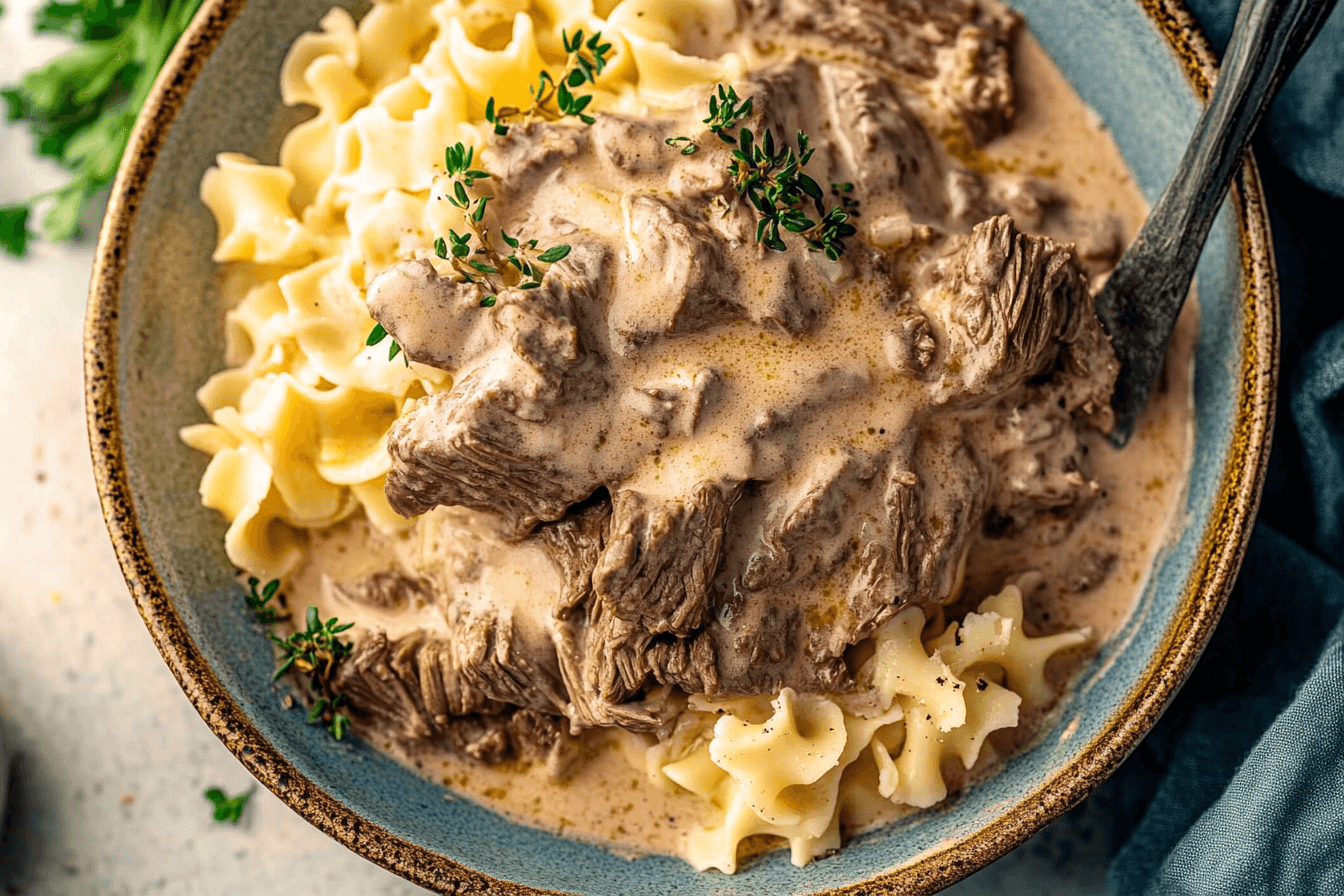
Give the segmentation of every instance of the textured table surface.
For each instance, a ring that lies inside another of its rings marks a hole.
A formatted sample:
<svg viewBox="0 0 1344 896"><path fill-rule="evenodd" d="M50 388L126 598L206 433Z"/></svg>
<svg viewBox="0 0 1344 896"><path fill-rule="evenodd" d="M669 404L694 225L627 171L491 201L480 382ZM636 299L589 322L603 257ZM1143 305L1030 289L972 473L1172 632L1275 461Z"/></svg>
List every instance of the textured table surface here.
<svg viewBox="0 0 1344 896"><path fill-rule="evenodd" d="M326 896L408 894L424 892L330 841L256 783L199 719L163 663L135 611L108 543L94 487L85 434L81 361L82 318L92 253L92 237L63 248L37 243L24 261L0 255L0 282L9 317L0 334L0 408L5 432L0 447L0 657L0 724L19 757L10 779L10 803L0 838L0 894L94 894L98 896L322 893ZM1111 849L1101 808L1088 803L1001 861L946 892L967 896L980 893L1101 894L1101 874ZM29 20L38 0L11 0L0 24L0 83L9 83L64 47L58 39L30 37ZM0 132L0 206L62 182L58 169L33 157L27 133L11 125ZM254 792L240 825L216 824L202 791Z"/></svg>

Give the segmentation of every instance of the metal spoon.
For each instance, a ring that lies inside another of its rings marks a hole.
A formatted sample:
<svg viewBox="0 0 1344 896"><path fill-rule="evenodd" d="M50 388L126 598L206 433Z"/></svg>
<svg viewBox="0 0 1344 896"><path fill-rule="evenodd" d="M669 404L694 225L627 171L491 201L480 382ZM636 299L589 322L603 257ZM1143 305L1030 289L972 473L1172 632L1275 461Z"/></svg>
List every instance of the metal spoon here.
<svg viewBox="0 0 1344 896"><path fill-rule="evenodd" d="M1210 101L1198 121L1185 155L1144 225L1096 299L1096 311L1111 338L1121 366L1112 401L1116 422L1109 439L1118 448L1128 441L1157 376L1209 230L1257 123L1335 5L1336 0L1243 0Z"/></svg>

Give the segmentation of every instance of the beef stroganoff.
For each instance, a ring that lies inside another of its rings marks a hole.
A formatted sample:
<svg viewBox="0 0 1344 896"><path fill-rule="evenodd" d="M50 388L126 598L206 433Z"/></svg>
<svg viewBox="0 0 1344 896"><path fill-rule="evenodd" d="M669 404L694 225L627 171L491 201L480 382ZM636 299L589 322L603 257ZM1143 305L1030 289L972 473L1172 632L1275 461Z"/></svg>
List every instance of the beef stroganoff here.
<svg viewBox="0 0 1344 896"><path fill-rule="evenodd" d="M521 820L635 852L676 852L698 867L733 872L749 853L785 843L796 865L836 851L849 833L938 802L1034 735L1068 675L1122 620L1167 532L1188 464L1191 314L1177 335L1167 377L1131 447L1116 453L1104 444L1116 363L1090 299L1144 212L1115 149L1010 12L991 0L613 3L396 0L378 3L358 22L338 8L294 44L281 72L283 100L318 110L284 139L277 166L226 153L204 177L201 196L218 220L229 365L198 392L211 422L185 428L185 442L212 455L200 496L229 521L225 549L240 570L282 583L292 605L356 623L328 683L362 735L445 783Z"/></svg>

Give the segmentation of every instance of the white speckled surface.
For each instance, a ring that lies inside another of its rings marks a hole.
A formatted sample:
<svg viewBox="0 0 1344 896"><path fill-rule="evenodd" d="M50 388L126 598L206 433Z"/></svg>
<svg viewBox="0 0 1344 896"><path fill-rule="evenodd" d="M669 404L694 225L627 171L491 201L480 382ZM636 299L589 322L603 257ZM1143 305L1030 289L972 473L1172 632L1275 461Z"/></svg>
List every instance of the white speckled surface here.
<svg viewBox="0 0 1344 896"><path fill-rule="evenodd" d="M82 317L92 251L92 239L58 249L38 242L27 260L0 259L8 321L0 335L0 406L5 424L0 456L0 576L0 727L19 757L10 780L10 805L0 835L0 894L125 896L158 892L191 896L240 893L407 894L423 891L349 852L317 831L254 782L196 715L154 648L128 596L103 527L86 447L81 360ZM1101 874L1111 849L1101 808L1086 804L1006 858L946 892L969 896L983 893L1102 894ZM30 15L40 0L11 0L0 24L0 83L9 83L62 48L59 40L29 36ZM0 131L0 205L61 183L57 169L32 157L26 132L9 126ZM215 824L202 791L210 786L255 792L239 826Z"/></svg>

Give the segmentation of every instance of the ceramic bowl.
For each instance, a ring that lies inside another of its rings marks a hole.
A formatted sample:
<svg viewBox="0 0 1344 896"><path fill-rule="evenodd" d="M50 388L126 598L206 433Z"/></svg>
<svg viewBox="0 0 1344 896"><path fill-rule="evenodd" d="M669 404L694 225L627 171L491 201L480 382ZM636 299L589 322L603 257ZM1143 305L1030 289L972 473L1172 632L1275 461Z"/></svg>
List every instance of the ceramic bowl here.
<svg viewBox="0 0 1344 896"><path fill-rule="evenodd" d="M631 862L594 847L516 825L421 778L360 741L337 744L299 712L285 710L271 681L272 652L251 621L222 548L223 522L195 500L205 458L181 445L178 427L202 420L193 389L222 365L222 315L213 263L214 222L198 199L199 178L220 151L239 151L274 161L280 137L305 114L281 107L278 68L293 38L316 25L333 0L209 0L171 59L134 131L101 235L86 324L87 409L93 454L106 520L133 596L167 663L206 722L257 778L317 827L366 857L432 890L501 894L525 892L731 894L934 892L1002 855L1083 798L1133 750L1190 671L1220 615L1250 529L1268 450L1276 368L1276 293L1266 215L1254 166L1248 163L1210 237L1198 274L1201 304L1196 362L1196 446L1183 536L1165 551L1128 625L1101 650L1053 730L994 777L933 810L857 838L838 855L800 869L775 852L734 877L696 872L678 859L658 856ZM1173 0L1010 0L1081 96L1106 122L1144 192L1153 200L1180 156L1215 62L1187 12Z"/></svg>

